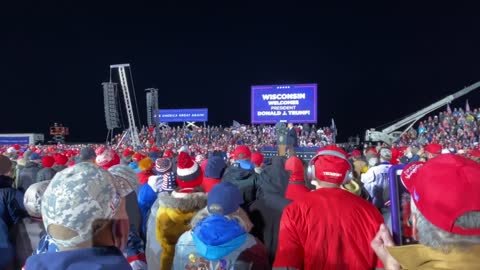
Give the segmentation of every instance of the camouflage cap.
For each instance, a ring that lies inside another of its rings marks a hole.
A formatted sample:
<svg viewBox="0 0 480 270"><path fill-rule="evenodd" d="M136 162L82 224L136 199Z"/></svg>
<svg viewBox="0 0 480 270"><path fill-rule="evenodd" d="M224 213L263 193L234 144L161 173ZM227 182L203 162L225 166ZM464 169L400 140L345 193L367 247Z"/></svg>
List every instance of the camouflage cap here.
<svg viewBox="0 0 480 270"><path fill-rule="evenodd" d="M114 184L119 194L122 198L134 191L138 189L138 177L136 173L130 167L123 165L115 165L107 170L113 175L115 179Z"/></svg>
<svg viewBox="0 0 480 270"><path fill-rule="evenodd" d="M93 225L96 221L112 219L118 209L120 202L120 197L114 185L114 176L110 173L97 165L90 163L79 163L56 174L45 191L41 204L43 222L46 230L49 231L49 225L57 225L71 230L79 234L70 239L61 239L55 238L55 235L50 235L54 243L60 246L67 247L73 247L78 245L93 238Z"/></svg>

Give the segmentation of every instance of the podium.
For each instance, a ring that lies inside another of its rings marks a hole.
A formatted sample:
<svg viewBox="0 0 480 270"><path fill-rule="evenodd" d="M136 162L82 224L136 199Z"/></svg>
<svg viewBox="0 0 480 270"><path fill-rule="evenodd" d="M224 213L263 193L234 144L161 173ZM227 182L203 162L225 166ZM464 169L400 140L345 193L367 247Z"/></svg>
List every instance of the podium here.
<svg viewBox="0 0 480 270"><path fill-rule="evenodd" d="M286 136L288 135L284 134L280 134L282 135L278 135L277 139L278 153L279 156L286 156L286 151L287 147L286 140L287 139Z"/></svg>

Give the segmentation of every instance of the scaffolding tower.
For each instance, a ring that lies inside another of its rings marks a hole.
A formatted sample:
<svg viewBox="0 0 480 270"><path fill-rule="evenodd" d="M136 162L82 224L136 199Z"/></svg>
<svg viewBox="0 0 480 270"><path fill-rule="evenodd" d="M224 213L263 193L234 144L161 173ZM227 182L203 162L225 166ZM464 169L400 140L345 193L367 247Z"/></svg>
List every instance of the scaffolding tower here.
<svg viewBox="0 0 480 270"><path fill-rule="evenodd" d="M138 130L135 121L134 108L133 108L130 96L130 92L127 80L125 68L130 68L130 64L116 64L114 65L110 65L110 69L114 69L114 68L118 69L119 79L120 77L120 83L123 93L129 127L127 131L124 135L119 143L119 146L125 138L129 138L133 147L137 149L141 148L141 145L138 133ZM132 83L133 86L133 82Z"/></svg>

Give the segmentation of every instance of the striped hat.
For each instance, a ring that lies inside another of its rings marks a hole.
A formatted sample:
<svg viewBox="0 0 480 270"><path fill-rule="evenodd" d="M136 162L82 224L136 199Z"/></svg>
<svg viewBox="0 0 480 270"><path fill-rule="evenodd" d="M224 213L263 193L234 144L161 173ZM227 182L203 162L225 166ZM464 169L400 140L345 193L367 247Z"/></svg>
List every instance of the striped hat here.
<svg viewBox="0 0 480 270"><path fill-rule="evenodd" d="M182 188L194 188L200 186L203 180L203 175L199 166L196 162L194 162L190 156L185 152L180 152L177 161L177 181L178 185Z"/></svg>

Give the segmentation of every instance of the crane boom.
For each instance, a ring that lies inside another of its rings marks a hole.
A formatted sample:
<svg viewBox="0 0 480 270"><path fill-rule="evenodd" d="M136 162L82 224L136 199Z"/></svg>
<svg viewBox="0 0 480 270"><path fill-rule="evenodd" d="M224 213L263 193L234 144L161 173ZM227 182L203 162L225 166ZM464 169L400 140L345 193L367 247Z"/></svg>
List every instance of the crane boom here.
<svg viewBox="0 0 480 270"><path fill-rule="evenodd" d="M393 135L392 133L402 127L410 124L404 132L408 130L414 123L429 113L430 113L460 97L463 96L480 87L480 81L467 87L434 103L414 113L391 125L383 129L381 132L373 130L367 130L366 135L366 141L383 141L389 144L393 143L398 137Z"/></svg>

